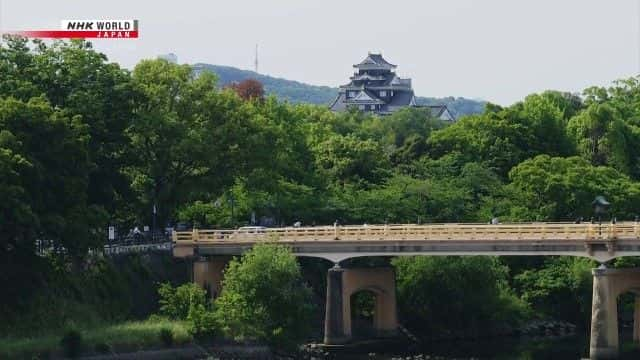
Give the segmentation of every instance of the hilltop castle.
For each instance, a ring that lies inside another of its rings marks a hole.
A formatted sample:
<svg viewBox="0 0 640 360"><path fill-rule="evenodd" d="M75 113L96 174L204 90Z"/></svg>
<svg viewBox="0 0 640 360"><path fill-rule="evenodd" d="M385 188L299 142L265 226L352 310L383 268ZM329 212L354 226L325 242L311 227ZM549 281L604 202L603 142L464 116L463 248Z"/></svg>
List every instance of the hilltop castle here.
<svg viewBox="0 0 640 360"><path fill-rule="evenodd" d="M357 70L351 78L348 84L340 86L338 95L329 108L334 111L343 111L350 107L355 107L362 111L370 112L382 115L386 115L405 107L418 107L411 84L411 79L403 79L397 76L394 70L397 66L386 61L381 54L369 54L361 63L353 65ZM453 121L455 119L444 104L443 105L429 106L434 116L443 120Z"/></svg>

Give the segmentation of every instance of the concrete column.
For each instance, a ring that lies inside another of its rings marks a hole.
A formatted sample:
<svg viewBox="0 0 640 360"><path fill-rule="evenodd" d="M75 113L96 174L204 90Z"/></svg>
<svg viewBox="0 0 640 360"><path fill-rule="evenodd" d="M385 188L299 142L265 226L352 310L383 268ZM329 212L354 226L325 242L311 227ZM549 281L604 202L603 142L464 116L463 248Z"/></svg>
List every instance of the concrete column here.
<svg viewBox="0 0 640 360"><path fill-rule="evenodd" d="M333 268L329 269L327 277L327 294L326 303L325 326L324 343L328 345L339 344L345 344L350 338L344 333L343 302L343 278L344 270L337 265Z"/></svg>
<svg viewBox="0 0 640 360"><path fill-rule="evenodd" d="M635 294L634 318L633 331L633 339L634 343L640 343L640 294Z"/></svg>
<svg viewBox="0 0 640 360"><path fill-rule="evenodd" d="M590 349L590 359L612 359L617 357L619 353L618 334L617 307L617 296L612 285L613 279L608 274L608 269L604 268L592 269L593 277L593 291L592 314L591 330Z"/></svg>
<svg viewBox="0 0 640 360"><path fill-rule="evenodd" d="M343 277L343 307L344 333L348 337L352 335L351 314L351 307L350 300L352 295L359 291L370 291L375 294L376 301L374 313L373 326L378 337L392 337L396 335L398 326L397 319L395 284L395 274L392 268L372 268L356 269L350 268L345 270Z"/></svg>
<svg viewBox="0 0 640 360"><path fill-rule="evenodd" d="M206 289L211 298L215 298L219 296L222 289L223 272L229 260L229 257L210 257L206 258L200 258L193 261L193 282Z"/></svg>

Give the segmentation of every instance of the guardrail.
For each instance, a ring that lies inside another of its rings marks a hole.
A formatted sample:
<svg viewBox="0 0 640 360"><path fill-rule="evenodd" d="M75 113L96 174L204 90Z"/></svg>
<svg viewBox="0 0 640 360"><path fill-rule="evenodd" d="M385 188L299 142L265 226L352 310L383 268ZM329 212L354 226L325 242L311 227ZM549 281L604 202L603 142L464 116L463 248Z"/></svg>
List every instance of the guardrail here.
<svg viewBox="0 0 640 360"><path fill-rule="evenodd" d="M160 243L141 244L125 245L120 245L120 244L108 246L104 246L102 252L106 255L114 255L121 254L138 253L154 251L171 251L173 243L171 242L164 242Z"/></svg>
<svg viewBox="0 0 640 360"><path fill-rule="evenodd" d="M485 224L437 224L419 225L415 224L397 225L362 225L270 228L262 229L213 230L195 229L191 231L173 231L173 242L179 245L200 244L251 243L261 241L288 242L349 241L391 241L404 240L447 241L451 240L466 241L572 241L610 241L618 239L640 239L640 224L633 222L620 222L616 224L566 223L521 223L489 225Z"/></svg>

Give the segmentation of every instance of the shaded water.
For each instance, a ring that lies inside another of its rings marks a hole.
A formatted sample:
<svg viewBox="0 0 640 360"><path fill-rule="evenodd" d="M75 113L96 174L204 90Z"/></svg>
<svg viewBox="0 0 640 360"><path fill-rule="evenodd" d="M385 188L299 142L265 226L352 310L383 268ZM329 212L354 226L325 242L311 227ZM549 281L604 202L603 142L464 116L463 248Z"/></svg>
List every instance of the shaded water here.
<svg viewBox="0 0 640 360"><path fill-rule="evenodd" d="M436 359L440 360L467 359L525 360L543 360L556 359L561 360L588 359L589 353L588 335L578 335L552 339L546 338L513 338L471 341L457 341L425 344L419 348L410 350L399 348L380 351L374 353L346 354L334 354L336 359L354 360L371 359L387 360L392 359ZM640 347L633 345L630 334L621 334L621 360L640 360ZM415 357L422 354L422 357Z"/></svg>

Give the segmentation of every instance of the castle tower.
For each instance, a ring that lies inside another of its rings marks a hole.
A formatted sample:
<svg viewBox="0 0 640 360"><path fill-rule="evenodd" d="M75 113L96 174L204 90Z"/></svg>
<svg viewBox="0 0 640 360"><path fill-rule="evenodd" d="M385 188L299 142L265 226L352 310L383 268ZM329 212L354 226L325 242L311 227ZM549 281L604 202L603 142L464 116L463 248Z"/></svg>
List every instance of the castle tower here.
<svg viewBox="0 0 640 360"><path fill-rule="evenodd" d="M352 66L357 70L350 79L350 83L340 86L338 95L330 107L332 111L343 111L352 106L362 111L373 112L379 114L389 114L401 108L416 105L414 94L411 84L411 79L403 79L398 77L394 71L397 66L386 61L381 54L369 53L367 57L359 63Z"/></svg>

